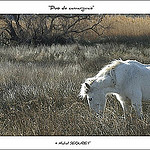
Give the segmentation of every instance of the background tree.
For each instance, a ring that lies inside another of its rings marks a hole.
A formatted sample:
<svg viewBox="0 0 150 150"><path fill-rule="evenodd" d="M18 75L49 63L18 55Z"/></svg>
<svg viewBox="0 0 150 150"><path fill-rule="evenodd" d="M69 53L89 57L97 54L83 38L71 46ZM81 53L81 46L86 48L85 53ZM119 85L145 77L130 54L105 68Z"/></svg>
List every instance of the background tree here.
<svg viewBox="0 0 150 150"><path fill-rule="evenodd" d="M65 44L70 43L79 42L82 40L86 40L84 39L84 35L88 32L94 32L97 36L101 36L105 30L109 28L110 26L111 25L105 26L104 27L101 23L105 15L52 15L25 15L17 14L15 15L0 15L0 23L1 21L0 29L1 43L6 43L13 44L13 43L20 44L29 44L38 45L42 44L49 45L60 43L58 44Z"/></svg>

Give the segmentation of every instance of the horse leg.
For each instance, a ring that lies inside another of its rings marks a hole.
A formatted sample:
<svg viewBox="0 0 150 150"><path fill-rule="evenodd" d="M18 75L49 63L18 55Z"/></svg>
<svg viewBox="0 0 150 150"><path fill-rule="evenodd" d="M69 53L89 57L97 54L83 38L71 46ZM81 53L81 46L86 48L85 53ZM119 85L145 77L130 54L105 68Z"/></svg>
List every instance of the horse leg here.
<svg viewBox="0 0 150 150"><path fill-rule="evenodd" d="M127 119L130 115L130 111L129 106L126 101L122 101L121 106L122 104L124 114L124 118Z"/></svg>
<svg viewBox="0 0 150 150"><path fill-rule="evenodd" d="M136 92L136 94L133 94L132 98L131 99L131 103L133 108L134 108L139 119L143 119L142 106L142 93L140 92Z"/></svg>
<svg viewBox="0 0 150 150"><path fill-rule="evenodd" d="M142 106L142 104L138 102L134 102L133 101L132 106L135 110L138 117L138 118L143 120Z"/></svg>
<svg viewBox="0 0 150 150"><path fill-rule="evenodd" d="M104 112L106 104L106 100L104 100L99 106L99 114L100 118L103 118L104 116Z"/></svg>
<svg viewBox="0 0 150 150"><path fill-rule="evenodd" d="M118 95L116 95L116 96L122 107L124 115L123 113L123 117L126 118L127 115L128 117L129 112L129 108L126 101L125 102L126 98L126 97Z"/></svg>

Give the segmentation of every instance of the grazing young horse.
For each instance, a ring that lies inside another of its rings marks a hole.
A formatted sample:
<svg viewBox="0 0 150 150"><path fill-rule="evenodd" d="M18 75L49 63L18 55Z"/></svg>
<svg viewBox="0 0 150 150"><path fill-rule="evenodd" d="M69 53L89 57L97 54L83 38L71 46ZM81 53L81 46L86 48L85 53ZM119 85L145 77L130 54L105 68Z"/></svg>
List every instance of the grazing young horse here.
<svg viewBox="0 0 150 150"><path fill-rule="evenodd" d="M103 117L104 108L105 110L106 99L105 97L109 94L117 95L116 96L117 100L120 102L122 107L125 114L128 113L127 105L127 101L130 100L131 102L132 107L134 108L136 112L138 117L142 119L142 100L145 101L150 101L150 65L146 65L134 60L128 60L124 61L120 60L116 60L111 63L111 64L107 65L95 76L91 78L86 79L86 81L82 84L80 92L80 96L83 98L87 98L88 103L91 109L92 109L97 113L102 115Z"/></svg>

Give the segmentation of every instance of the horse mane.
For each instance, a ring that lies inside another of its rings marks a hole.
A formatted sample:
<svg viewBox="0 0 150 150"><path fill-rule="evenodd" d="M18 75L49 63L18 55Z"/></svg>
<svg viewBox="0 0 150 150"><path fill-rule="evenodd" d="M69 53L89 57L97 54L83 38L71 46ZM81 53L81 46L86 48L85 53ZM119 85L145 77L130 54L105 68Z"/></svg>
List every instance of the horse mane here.
<svg viewBox="0 0 150 150"><path fill-rule="evenodd" d="M123 63L123 62L120 58L119 60L115 60L113 61L109 64L103 67L96 76L97 78L105 75L109 73L111 70L116 68L119 64Z"/></svg>
<svg viewBox="0 0 150 150"><path fill-rule="evenodd" d="M87 84L92 85L94 81L98 79L100 77L102 77L111 72L112 69L116 69L114 68L116 67L120 64L124 62L120 59L121 60L115 60L113 61L109 64L105 66L101 69L97 75L91 78L87 78L83 84L82 84L79 96L83 98L87 95L87 88L85 84L85 83L89 83Z"/></svg>
<svg viewBox="0 0 150 150"><path fill-rule="evenodd" d="M97 79L94 77L90 78L87 78L83 84L81 84L81 88L79 96L82 98L84 98L87 94L87 88L85 84L86 83L90 85L94 84L92 83Z"/></svg>

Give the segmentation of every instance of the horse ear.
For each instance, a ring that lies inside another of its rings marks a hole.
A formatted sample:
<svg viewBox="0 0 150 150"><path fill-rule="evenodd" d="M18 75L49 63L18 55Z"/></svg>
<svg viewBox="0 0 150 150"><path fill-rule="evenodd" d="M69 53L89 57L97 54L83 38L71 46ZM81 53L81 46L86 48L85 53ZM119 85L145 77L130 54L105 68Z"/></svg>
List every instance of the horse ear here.
<svg viewBox="0 0 150 150"><path fill-rule="evenodd" d="M86 86L88 90L90 89L90 85L87 83L85 83Z"/></svg>
<svg viewBox="0 0 150 150"><path fill-rule="evenodd" d="M86 94L85 97L83 99L83 103L87 103L88 105L87 96Z"/></svg>

